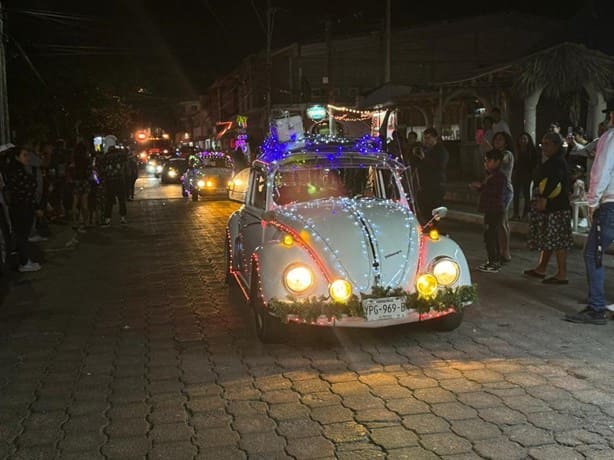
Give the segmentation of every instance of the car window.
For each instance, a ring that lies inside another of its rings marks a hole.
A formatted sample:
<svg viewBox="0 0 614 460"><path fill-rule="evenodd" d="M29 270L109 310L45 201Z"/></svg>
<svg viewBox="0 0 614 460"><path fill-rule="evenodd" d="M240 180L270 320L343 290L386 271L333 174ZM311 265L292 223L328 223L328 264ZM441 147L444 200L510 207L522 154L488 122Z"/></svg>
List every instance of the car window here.
<svg viewBox="0 0 614 460"><path fill-rule="evenodd" d="M266 205L267 183L267 178L263 171L259 170L255 172L253 191L252 200L252 205L255 207L264 209Z"/></svg>
<svg viewBox="0 0 614 460"><path fill-rule="evenodd" d="M276 204L283 205L294 202L303 202L318 199L343 197L347 198L362 197L369 197L398 200L400 195L393 172L389 169L379 168L375 166L362 167L358 166L351 167L326 167L293 169L289 168L277 171L274 181L273 197Z"/></svg>
<svg viewBox="0 0 614 460"><path fill-rule="evenodd" d="M203 163L205 167L210 168L229 168L231 167L226 159L222 158L218 158L214 159L207 159L203 160Z"/></svg>

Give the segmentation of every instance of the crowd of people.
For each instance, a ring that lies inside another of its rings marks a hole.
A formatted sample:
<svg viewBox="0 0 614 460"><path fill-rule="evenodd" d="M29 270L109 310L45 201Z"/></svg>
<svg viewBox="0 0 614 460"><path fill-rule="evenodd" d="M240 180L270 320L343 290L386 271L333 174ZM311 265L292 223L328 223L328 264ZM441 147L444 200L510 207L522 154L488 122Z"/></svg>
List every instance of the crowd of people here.
<svg viewBox="0 0 614 460"><path fill-rule="evenodd" d="M107 227L111 225L113 206L118 202L121 225L127 224L126 201L134 198L134 188L138 173L138 159L128 149L118 145L110 145L95 152L83 142L79 142L72 148L68 148L64 140L60 139L54 143L13 145L8 143L0 149L0 230L9 254L14 253L17 258L17 269L21 272L40 271L41 265L34 255L31 243L45 240L50 234L50 222L70 223L76 232L85 233L87 229L96 226Z"/></svg>
<svg viewBox="0 0 614 460"><path fill-rule="evenodd" d="M565 320L582 323L605 324L606 303L604 289L603 253L614 241L614 101L609 101L604 112L608 118L599 125L598 138L588 141L582 128L570 128L565 138L560 132L560 123L553 122L537 146L529 132L523 132L514 139L507 123L502 119L500 109L494 108L483 120L483 129L479 141L479 150L484 159L485 176L483 180L473 182L468 186L479 193L479 209L484 215L484 238L488 260L475 268L486 273L499 272L503 265L511 261L509 215L511 207L512 219L529 221L528 247L539 254L535 267L524 270L524 276L540 279L544 284L559 285L568 284L567 269L567 252L573 245L572 222L572 203L586 205L587 213L579 224L588 231L584 254L589 290L586 308L577 314L566 315ZM423 132L422 144L415 132L409 132L405 138L395 130L387 151L406 164L413 166L411 183L417 199L415 208L422 225L430 219L431 210L444 204L446 185L446 169L449 156L435 129L429 128ZM556 261L556 273L547 277L548 266L553 255Z"/></svg>

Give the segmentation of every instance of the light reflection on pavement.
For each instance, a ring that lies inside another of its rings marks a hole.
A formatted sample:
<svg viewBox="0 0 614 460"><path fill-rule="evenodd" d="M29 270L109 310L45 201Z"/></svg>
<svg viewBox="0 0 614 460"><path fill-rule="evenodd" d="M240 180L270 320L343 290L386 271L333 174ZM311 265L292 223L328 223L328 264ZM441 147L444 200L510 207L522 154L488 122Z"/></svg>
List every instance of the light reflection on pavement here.
<svg viewBox="0 0 614 460"><path fill-rule="evenodd" d="M155 178L153 174L148 174L141 170L140 176L137 180L135 188L135 200L158 199L177 199L181 198L181 186L178 184L161 184L160 179L159 178Z"/></svg>

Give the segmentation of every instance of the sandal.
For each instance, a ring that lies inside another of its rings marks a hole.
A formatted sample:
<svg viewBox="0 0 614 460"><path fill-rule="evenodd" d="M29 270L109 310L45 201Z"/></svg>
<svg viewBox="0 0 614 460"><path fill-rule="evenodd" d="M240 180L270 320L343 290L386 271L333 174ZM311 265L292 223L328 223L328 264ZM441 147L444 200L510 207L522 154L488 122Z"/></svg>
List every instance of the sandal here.
<svg viewBox="0 0 614 460"><path fill-rule="evenodd" d="M543 279L545 278L545 274L539 273L534 269L528 269L523 271L523 274L527 276L536 278Z"/></svg>
<svg viewBox="0 0 614 460"><path fill-rule="evenodd" d="M542 280L543 285L544 284L548 284L563 285L569 284L569 281L566 279L559 279L555 277L549 277L551 278L546 278Z"/></svg>

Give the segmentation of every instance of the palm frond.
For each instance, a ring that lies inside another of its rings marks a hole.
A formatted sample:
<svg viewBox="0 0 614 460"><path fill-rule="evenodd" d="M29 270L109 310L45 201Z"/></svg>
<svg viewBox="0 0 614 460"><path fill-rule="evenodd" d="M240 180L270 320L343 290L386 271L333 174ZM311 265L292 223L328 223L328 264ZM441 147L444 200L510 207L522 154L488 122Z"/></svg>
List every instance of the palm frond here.
<svg viewBox="0 0 614 460"><path fill-rule="evenodd" d="M559 97L565 93L576 91L584 86L587 82L591 82L597 90L602 91L611 86L614 69L614 58L598 51L589 49L582 45L571 43L564 43L534 54L519 64L522 70L515 85L516 89L526 96L540 87L544 87L544 94L553 97Z"/></svg>

